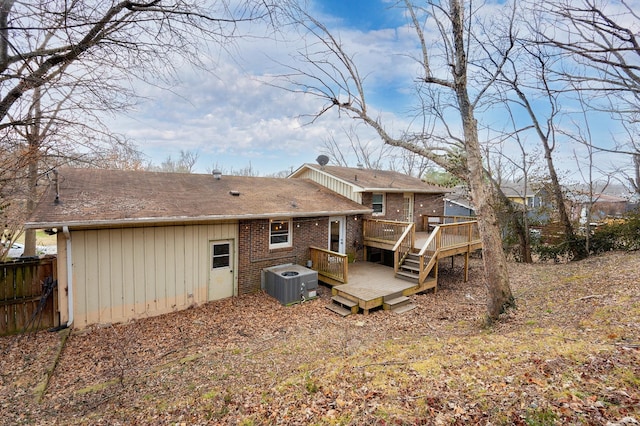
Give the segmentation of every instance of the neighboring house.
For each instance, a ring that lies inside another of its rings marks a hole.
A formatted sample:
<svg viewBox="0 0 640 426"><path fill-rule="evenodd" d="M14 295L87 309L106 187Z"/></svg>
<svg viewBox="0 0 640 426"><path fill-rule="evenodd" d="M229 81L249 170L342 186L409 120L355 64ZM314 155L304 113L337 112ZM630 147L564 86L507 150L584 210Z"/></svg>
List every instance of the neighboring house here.
<svg viewBox="0 0 640 426"><path fill-rule="evenodd" d="M541 191L539 189L535 189L530 186L525 187L524 183L520 181L516 182L509 182L503 183L499 186L507 198L508 198L513 202L526 207L531 211L537 209L543 206L544 202Z"/></svg>
<svg viewBox="0 0 640 426"><path fill-rule="evenodd" d="M448 193L444 200L444 216L455 216L472 217L476 216L475 209L472 204L467 189L463 187L455 187L449 195Z"/></svg>
<svg viewBox="0 0 640 426"><path fill-rule="evenodd" d="M534 187L529 185L525 186L521 180L516 182L506 182L501 184L500 187L506 197L523 210L526 209L529 220L533 220L537 222L547 222L550 218L553 211L552 204L548 201L549 197L547 191L543 188Z"/></svg>
<svg viewBox="0 0 640 426"><path fill-rule="evenodd" d="M27 227L57 231L58 256L57 265L60 322L82 328L90 324L118 322L171 312L209 301L259 291L261 287L261 273L264 268L288 263L305 265L309 259L310 247L333 248L343 253L358 248L362 241L361 217L371 214L371 209L337 194L307 179L287 179L86 169L61 169L56 180L47 191L37 207Z"/></svg>
<svg viewBox="0 0 640 426"><path fill-rule="evenodd" d="M417 231L424 231L426 227L422 217L444 216L444 205L443 198L450 190L439 186L427 184L419 179L398 172L325 165L305 164L288 176L292 178L307 178L364 206L371 208L372 212L368 218L410 222L415 222Z"/></svg>
<svg viewBox="0 0 640 426"><path fill-rule="evenodd" d="M572 219L577 221L582 225L586 225L588 216L593 224L608 218L618 218L630 211L635 207L627 198L603 193L593 194L592 198L586 193L573 192L569 198L570 209Z"/></svg>

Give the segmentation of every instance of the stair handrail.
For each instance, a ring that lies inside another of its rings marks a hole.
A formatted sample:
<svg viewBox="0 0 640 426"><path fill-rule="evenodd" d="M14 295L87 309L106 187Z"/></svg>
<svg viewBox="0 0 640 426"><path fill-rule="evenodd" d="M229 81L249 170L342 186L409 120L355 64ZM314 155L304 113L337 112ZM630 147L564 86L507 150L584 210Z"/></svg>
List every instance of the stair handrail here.
<svg viewBox="0 0 640 426"><path fill-rule="evenodd" d="M466 244L471 244L474 240L473 233L478 231L473 226L475 223L477 227L477 220L473 220L437 225L425 242L418 253L419 259L419 282L421 285L428 275L431 269L437 260L439 252L449 246L443 246L442 238L443 230L446 229L455 227L468 226L467 236L467 240ZM425 266L425 256L428 249L432 248L430 258Z"/></svg>
<svg viewBox="0 0 640 426"><path fill-rule="evenodd" d="M394 254L394 272L397 273L399 269L401 263L413 248L415 240L415 234L414 230L415 226L415 223L410 223L408 225L395 244L392 250Z"/></svg>
<svg viewBox="0 0 640 426"><path fill-rule="evenodd" d="M441 230L441 225L437 225L433 230L427 239L418 253L419 259L419 285L422 285L429 273L435 263L436 256L441 242ZM433 245L434 247L433 252L430 257L427 265L424 264L425 256L427 249Z"/></svg>
<svg viewBox="0 0 640 426"><path fill-rule="evenodd" d="M418 253L418 255L422 257L426 252L429 247L433 244L435 244L434 252L437 252L440 241L440 229L441 225L437 225L431 233L427 239Z"/></svg>

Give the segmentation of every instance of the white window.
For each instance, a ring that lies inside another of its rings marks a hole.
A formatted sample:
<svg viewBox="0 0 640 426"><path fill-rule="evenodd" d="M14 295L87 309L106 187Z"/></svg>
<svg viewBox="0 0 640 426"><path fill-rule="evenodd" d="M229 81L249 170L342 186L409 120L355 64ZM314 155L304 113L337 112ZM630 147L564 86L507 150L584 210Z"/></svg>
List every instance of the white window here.
<svg viewBox="0 0 640 426"><path fill-rule="evenodd" d="M227 241L222 243L212 243L212 269L224 268L230 266L230 245Z"/></svg>
<svg viewBox="0 0 640 426"><path fill-rule="evenodd" d="M384 198L385 198L383 193L376 193L372 194L372 203L373 215L384 215L385 211L384 206Z"/></svg>
<svg viewBox="0 0 640 426"><path fill-rule="evenodd" d="M290 247L292 244L291 230L292 228L290 219L286 220L271 220L270 225L269 248L271 249L275 248Z"/></svg>

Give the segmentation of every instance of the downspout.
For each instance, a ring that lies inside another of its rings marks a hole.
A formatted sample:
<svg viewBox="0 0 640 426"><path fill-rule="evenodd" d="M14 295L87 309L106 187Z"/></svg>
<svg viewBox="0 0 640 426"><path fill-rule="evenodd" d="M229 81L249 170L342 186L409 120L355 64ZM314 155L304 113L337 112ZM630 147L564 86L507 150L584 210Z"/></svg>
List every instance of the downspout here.
<svg viewBox="0 0 640 426"><path fill-rule="evenodd" d="M66 261L67 273L68 311L68 320L66 326L71 327L73 323L74 319L73 298L73 282L71 248L71 236L67 225L63 226L63 227L63 233L66 239Z"/></svg>

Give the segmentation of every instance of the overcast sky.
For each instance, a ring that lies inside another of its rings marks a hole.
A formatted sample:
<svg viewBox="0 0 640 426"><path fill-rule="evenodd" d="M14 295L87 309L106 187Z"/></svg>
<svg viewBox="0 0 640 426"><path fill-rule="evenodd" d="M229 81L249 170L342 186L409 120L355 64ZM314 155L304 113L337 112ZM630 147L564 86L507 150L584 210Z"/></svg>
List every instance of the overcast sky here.
<svg viewBox="0 0 640 426"><path fill-rule="evenodd" d="M293 170L306 162L314 162L328 137L347 142L344 130L353 124L353 120L330 113L310 125L308 115L318 111L323 105L316 100L264 84L270 76L285 72L276 62L288 62L300 44L255 38L239 41L232 56L222 51L215 59L211 74L185 68L179 85L170 92L146 86L142 93L149 98L124 117L118 117L113 123L114 129L132 139L154 164L159 164L170 155L177 160L181 149L199 153L196 172L208 172L216 165L224 170L237 170L251 165L254 170L264 175ZM415 48L414 41L403 27L407 24L401 10L390 8L391 0L312 0L312 12L339 35L349 49L356 54L359 65L371 73L367 78L370 91L369 103L383 115L388 126L402 129L407 125L402 116L409 106L406 95L417 72L404 52ZM382 143L371 130L361 125L357 130L361 140L378 146ZM571 166L570 153L564 153L565 167ZM358 160L351 158L353 167Z"/></svg>

